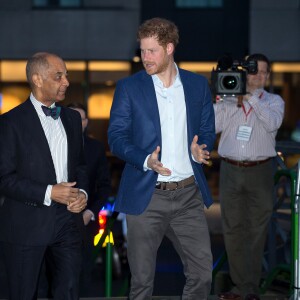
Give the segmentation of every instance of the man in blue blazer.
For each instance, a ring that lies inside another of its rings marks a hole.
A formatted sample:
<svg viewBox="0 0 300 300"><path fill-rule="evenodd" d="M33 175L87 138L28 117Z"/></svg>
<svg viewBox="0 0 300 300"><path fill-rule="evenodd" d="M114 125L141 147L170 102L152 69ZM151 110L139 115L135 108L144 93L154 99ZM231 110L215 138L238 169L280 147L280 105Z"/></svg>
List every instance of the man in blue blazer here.
<svg viewBox="0 0 300 300"><path fill-rule="evenodd" d="M83 220L82 213L87 203L88 180L83 156L81 122L79 113L67 108L56 106L56 102L62 101L65 97L65 93L69 85L65 63L57 55L46 53L37 53L28 60L26 68L26 73L32 92L28 100L0 117L0 194L4 195L4 201L0 208L0 244L3 249L8 278L9 290L9 300L31 300L37 298L37 287L40 269L46 251L51 255L55 269L53 281L53 293L54 299L78 299L79 276L81 261Z"/></svg>
<svg viewBox="0 0 300 300"><path fill-rule="evenodd" d="M128 234L128 257L131 273L130 299L144 300L151 299L153 288L157 250L165 234L171 240L183 263L186 281L181 299L206 299L210 291L212 266L212 258L209 234L204 212L204 204L208 207L213 203L203 171L203 164L208 164L209 152L213 146L215 138L214 117L211 95L207 81L204 77L178 68L174 61L174 53L178 40L178 29L172 22L158 17L146 21L140 27L138 33L142 60L145 70L118 82L112 106L108 133L111 152L126 162L122 176L116 201L116 210L127 214Z"/></svg>

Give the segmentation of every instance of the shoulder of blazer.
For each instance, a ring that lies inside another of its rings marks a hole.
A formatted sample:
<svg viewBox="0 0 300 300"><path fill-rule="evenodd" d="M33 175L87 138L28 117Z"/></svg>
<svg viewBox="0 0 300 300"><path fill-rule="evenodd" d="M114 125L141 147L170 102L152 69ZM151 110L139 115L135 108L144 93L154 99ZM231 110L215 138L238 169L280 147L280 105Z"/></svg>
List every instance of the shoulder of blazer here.
<svg viewBox="0 0 300 300"><path fill-rule="evenodd" d="M145 70L142 70L130 76L120 80L119 83L130 84L137 84L138 81L149 80L151 80L151 76L147 74Z"/></svg>
<svg viewBox="0 0 300 300"><path fill-rule="evenodd" d="M15 107L9 111L0 116L7 119L7 120L12 119L10 120L18 119L23 117L27 117L27 116L35 111L34 108L34 107L29 98L26 101Z"/></svg>
<svg viewBox="0 0 300 300"><path fill-rule="evenodd" d="M179 68L179 72L181 79L196 80L200 81L202 82L207 81L206 77L202 76L204 75L197 74L193 72Z"/></svg>

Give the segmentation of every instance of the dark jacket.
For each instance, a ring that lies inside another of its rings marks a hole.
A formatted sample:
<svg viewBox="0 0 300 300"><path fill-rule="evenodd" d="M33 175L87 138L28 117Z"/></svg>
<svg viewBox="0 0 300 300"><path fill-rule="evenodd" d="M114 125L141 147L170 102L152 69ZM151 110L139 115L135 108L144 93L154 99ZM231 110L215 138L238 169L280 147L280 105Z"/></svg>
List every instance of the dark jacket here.
<svg viewBox="0 0 300 300"><path fill-rule="evenodd" d="M57 204L53 201L50 207L43 205L47 185L56 185L56 176L53 162L47 140L38 116L29 98L23 104L0 116L0 194L4 196L4 201L0 209L0 239L12 243L20 243L28 245L46 245L51 238L54 229ZM84 160L81 129L81 121L78 113L70 109L62 107L60 116L68 139L68 182L76 181L78 188L88 191L88 182ZM65 214L71 214L79 228L83 228L82 213L77 214L69 212L64 206Z"/></svg>

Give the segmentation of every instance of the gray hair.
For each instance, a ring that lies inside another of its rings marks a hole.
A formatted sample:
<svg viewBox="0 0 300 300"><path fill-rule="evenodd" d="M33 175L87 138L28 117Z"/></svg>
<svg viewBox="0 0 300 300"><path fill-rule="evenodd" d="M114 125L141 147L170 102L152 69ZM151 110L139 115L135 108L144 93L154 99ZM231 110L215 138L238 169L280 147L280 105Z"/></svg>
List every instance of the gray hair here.
<svg viewBox="0 0 300 300"><path fill-rule="evenodd" d="M49 67L48 57L52 57L50 56L61 58L57 56L57 55L45 52L38 52L28 59L26 67L26 74L27 80L32 89L34 86L34 84L32 80L33 75L42 72L40 73L45 73L40 71L46 71Z"/></svg>

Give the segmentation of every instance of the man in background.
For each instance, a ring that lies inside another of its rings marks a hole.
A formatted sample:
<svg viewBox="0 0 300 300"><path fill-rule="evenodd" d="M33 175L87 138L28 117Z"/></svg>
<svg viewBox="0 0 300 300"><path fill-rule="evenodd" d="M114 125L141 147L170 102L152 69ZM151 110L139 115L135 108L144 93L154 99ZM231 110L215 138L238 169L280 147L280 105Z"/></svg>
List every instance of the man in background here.
<svg viewBox="0 0 300 300"><path fill-rule="evenodd" d="M238 299L259 300L259 285L261 277L262 262L267 230L273 209L274 185L274 177L275 137L284 117L284 102L280 96L267 92L265 87L270 74L270 62L264 54L253 54L248 57L247 61L256 61L258 69L257 74L247 74L247 94L243 96L242 105L237 105L238 101L237 97L224 97L224 100L214 104L216 123L216 132L221 134L218 151L221 158L220 181L220 197L222 222L225 244L229 265L230 274L234 287L231 292L226 292L219 295L219 299Z"/></svg>
<svg viewBox="0 0 300 300"><path fill-rule="evenodd" d="M91 279L91 274L95 263L96 255L95 257L96 249L94 246L94 236L99 232L98 214L111 192L111 181L109 168L103 143L95 139L88 136L86 131L88 124L87 109L82 103L72 103L67 106L68 107L79 112L81 118L82 124L83 144L85 160L87 165L87 170L89 181L89 191L88 189L89 199L88 204L86 208L83 212L83 218L85 226L84 254L83 257L83 267L81 279L82 289L81 296L95 296L90 293L89 286Z"/></svg>

